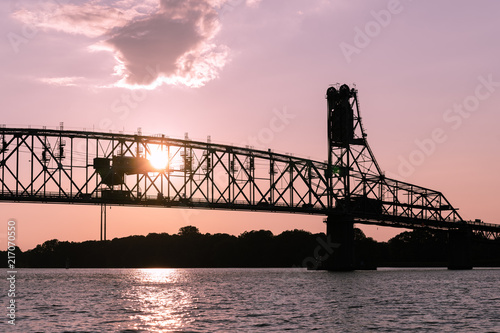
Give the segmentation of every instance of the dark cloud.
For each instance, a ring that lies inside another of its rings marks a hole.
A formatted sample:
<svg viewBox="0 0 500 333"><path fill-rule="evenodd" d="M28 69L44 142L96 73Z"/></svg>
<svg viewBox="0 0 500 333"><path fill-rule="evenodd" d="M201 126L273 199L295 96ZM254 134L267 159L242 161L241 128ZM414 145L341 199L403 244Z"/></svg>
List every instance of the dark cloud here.
<svg viewBox="0 0 500 333"><path fill-rule="evenodd" d="M81 4L68 4L23 8L14 13L14 17L46 30L55 30L73 34L78 34L93 38L94 46L89 49L112 51L118 63L114 70L120 79L117 85L131 87L143 86L154 87L163 83L172 84L182 84L190 86L200 86L217 77L219 72L227 62L228 48L215 42L214 38L220 28L219 18L215 7L220 8L227 0L123 0L114 2L94 1Z"/></svg>
<svg viewBox="0 0 500 333"><path fill-rule="evenodd" d="M159 12L145 19L132 22L116 31L106 43L114 49L121 64L122 75L124 75L124 83L129 84L149 85L160 80L168 82L180 82L190 85L200 85L213 77L214 67L223 67L223 61L215 62L210 58L222 55L211 42L218 30L218 17L214 9L204 0L163 0ZM202 63L206 66L198 66Z"/></svg>

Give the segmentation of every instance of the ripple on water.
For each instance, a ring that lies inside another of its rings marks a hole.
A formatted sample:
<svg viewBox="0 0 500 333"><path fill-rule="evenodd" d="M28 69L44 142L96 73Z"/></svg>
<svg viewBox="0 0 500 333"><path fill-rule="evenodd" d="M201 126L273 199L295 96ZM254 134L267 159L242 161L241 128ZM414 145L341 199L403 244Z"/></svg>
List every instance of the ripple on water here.
<svg viewBox="0 0 500 333"><path fill-rule="evenodd" d="M292 269L178 269L158 270L130 269L108 270L75 269L65 270L40 269L36 270L22 270L17 274L20 282L17 332L105 332L208 332L256 331L260 332L305 331L354 332L374 331L397 332L405 331L476 332L499 332L500 322L500 270L451 271L436 269L382 270L339 274ZM4 294L1 301L7 301Z"/></svg>

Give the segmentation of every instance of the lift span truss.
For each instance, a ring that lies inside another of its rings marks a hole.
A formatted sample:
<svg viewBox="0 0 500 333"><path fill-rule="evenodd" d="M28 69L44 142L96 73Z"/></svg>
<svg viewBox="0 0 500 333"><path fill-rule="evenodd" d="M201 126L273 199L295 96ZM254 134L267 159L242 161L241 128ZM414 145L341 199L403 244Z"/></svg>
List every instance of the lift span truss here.
<svg viewBox="0 0 500 333"><path fill-rule="evenodd" d="M191 207L321 213L328 209L324 163L271 152L186 140L171 139L164 136L149 136L39 129L12 129L0 128L2 143L0 158L1 179L0 198L5 200L85 203L97 203L175 207Z"/></svg>

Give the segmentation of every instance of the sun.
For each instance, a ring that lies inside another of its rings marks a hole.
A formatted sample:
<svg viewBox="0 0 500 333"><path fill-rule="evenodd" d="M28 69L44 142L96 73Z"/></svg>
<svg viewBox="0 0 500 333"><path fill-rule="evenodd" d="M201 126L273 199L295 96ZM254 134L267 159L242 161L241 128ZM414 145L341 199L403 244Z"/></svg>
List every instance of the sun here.
<svg viewBox="0 0 500 333"><path fill-rule="evenodd" d="M169 159L168 157L168 153L166 151L162 151L158 150L159 151L153 151L147 158L150 162L152 167L156 170L163 170L167 168Z"/></svg>

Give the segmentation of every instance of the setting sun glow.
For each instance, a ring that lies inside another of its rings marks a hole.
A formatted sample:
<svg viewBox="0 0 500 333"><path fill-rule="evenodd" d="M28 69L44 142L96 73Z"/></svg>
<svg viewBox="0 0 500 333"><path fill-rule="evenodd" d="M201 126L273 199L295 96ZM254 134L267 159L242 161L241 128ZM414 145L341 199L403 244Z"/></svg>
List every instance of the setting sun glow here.
<svg viewBox="0 0 500 333"><path fill-rule="evenodd" d="M166 151L162 151L158 150L153 152L147 157L151 164L154 169L158 170L162 170L167 169L169 157L168 159L168 154Z"/></svg>

